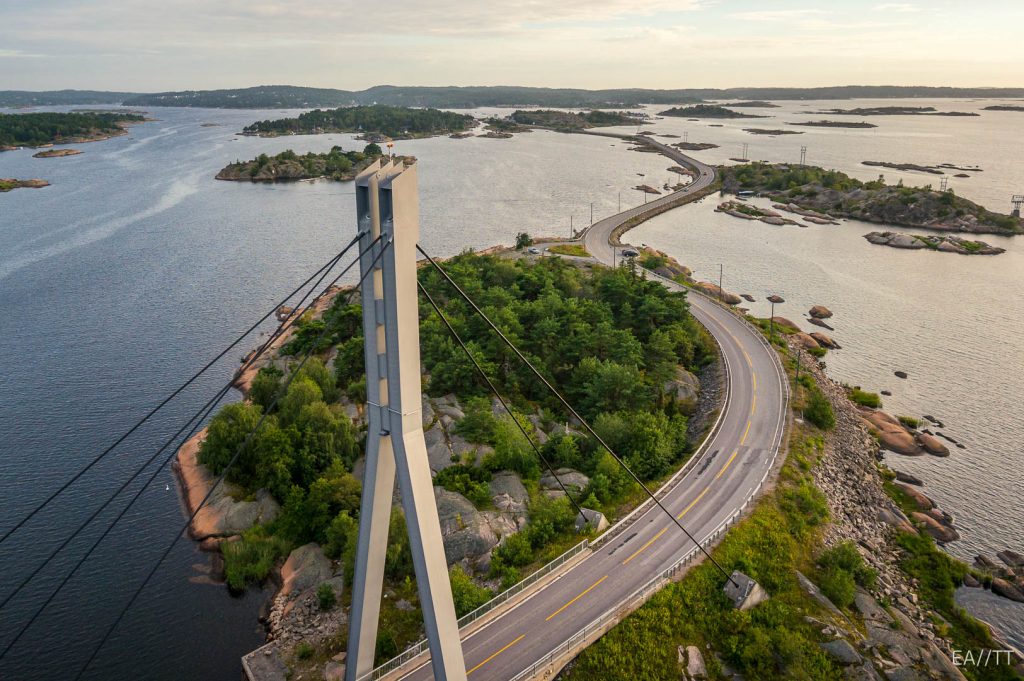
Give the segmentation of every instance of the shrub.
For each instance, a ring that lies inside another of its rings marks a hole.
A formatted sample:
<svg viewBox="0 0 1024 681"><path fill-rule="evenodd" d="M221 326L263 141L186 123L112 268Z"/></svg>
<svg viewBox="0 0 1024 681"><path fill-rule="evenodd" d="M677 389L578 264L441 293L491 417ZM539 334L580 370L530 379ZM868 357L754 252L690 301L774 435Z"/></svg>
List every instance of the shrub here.
<svg viewBox="0 0 1024 681"><path fill-rule="evenodd" d="M838 569L850 573L857 584L865 588L870 589L874 587L877 579L877 572L868 566L854 544L847 540L823 552L817 561L818 566L824 570Z"/></svg>
<svg viewBox="0 0 1024 681"><path fill-rule="evenodd" d="M460 617L476 609L488 601L493 595L492 591L476 584L457 564L450 571L450 580L457 617Z"/></svg>
<svg viewBox="0 0 1024 681"><path fill-rule="evenodd" d="M805 418L811 423L823 430L831 430L835 425L835 417L831 405L823 394L819 389L815 388L809 394L806 405L803 412Z"/></svg>
<svg viewBox="0 0 1024 681"><path fill-rule="evenodd" d="M917 429L920 425L920 420L912 417L904 416L899 416L898 419L903 425L908 427L912 429Z"/></svg>
<svg viewBox="0 0 1024 681"><path fill-rule="evenodd" d="M311 659L315 651L312 645L307 642L300 642L296 648L296 656L301 660L306 660Z"/></svg>
<svg viewBox="0 0 1024 681"><path fill-rule="evenodd" d="M243 533L240 540L222 543L221 548L224 560L225 579L230 590L237 593L243 591L248 583L262 581L268 576L278 560L287 555L291 548L291 544L281 537L268 534L263 526L257 525Z"/></svg>
<svg viewBox="0 0 1024 681"><path fill-rule="evenodd" d="M337 600L335 592L332 586L325 582L318 587L316 594L320 610L324 611L332 609L336 604Z"/></svg>
<svg viewBox="0 0 1024 681"><path fill-rule="evenodd" d="M491 474L488 470L474 466L460 464L443 469L435 476L434 483L450 491L461 494L479 508L488 505L491 500L489 485Z"/></svg>
<svg viewBox="0 0 1024 681"><path fill-rule="evenodd" d="M822 572L819 578L819 582L822 592L836 605L841 608L848 608L854 601L856 586L853 575L841 569L831 568Z"/></svg>
<svg viewBox="0 0 1024 681"><path fill-rule="evenodd" d="M521 567L527 565L533 561L533 550L530 542L525 533L520 532L508 536L504 542L494 551L494 556L501 564L516 567Z"/></svg>

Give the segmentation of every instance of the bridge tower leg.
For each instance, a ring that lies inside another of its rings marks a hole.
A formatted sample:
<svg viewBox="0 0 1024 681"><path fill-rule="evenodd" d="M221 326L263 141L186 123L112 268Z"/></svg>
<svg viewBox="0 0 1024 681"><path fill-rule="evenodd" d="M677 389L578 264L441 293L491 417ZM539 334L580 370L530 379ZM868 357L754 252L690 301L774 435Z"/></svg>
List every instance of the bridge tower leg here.
<svg viewBox="0 0 1024 681"><path fill-rule="evenodd" d="M379 620L388 533L396 474L406 521L434 679L450 681L465 681L466 674L423 433L416 257L419 223L416 167L388 160L370 167L355 179L363 279L361 289L365 345L368 433L346 666L346 681L355 681L372 670ZM378 236L382 237L373 249L366 250Z"/></svg>

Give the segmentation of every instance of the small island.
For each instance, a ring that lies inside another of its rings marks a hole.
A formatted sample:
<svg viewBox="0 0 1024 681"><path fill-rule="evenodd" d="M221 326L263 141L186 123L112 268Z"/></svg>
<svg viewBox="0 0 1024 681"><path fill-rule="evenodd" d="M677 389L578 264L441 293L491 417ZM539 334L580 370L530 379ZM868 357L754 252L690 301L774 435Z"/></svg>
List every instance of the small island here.
<svg viewBox="0 0 1024 681"><path fill-rule="evenodd" d="M863 161L862 164L866 166L879 167L904 171L909 171L922 172L932 174L942 175L945 173L940 169L933 166L927 166L911 163L901 163L874 161Z"/></svg>
<svg viewBox="0 0 1024 681"><path fill-rule="evenodd" d="M758 115L734 111L726 107L715 105L698 104L693 106L683 107L673 107L661 112L657 115L664 116L700 119L729 119L752 118L765 118L769 116Z"/></svg>
<svg viewBox="0 0 1024 681"><path fill-rule="evenodd" d="M40 188L50 186L47 181L40 179L35 179L21 180L14 178L0 178L0 193L7 192L19 188Z"/></svg>
<svg viewBox="0 0 1024 681"><path fill-rule="evenodd" d="M719 148L719 145L711 143L680 142L671 145L685 151L698 151Z"/></svg>
<svg viewBox="0 0 1024 681"><path fill-rule="evenodd" d="M340 146L334 146L330 152L317 154L311 152L300 156L290 149L273 156L261 154L255 159L245 162L237 161L227 166L216 175L216 179L230 181L270 182L305 180L322 178L337 181L351 181L361 171L382 155L382 150L378 145L371 143L366 146L362 152L345 152ZM404 157L406 164L415 161L410 157Z"/></svg>
<svg viewBox="0 0 1024 681"><path fill-rule="evenodd" d="M749 128L748 128L746 128L742 131L756 135L774 136L785 135L795 135L804 134L804 131L796 131L780 129Z"/></svg>
<svg viewBox="0 0 1024 681"><path fill-rule="evenodd" d="M1024 112L1024 106L1012 105L994 105L992 106L984 107L985 112L986 111L1019 112Z"/></svg>
<svg viewBox="0 0 1024 681"><path fill-rule="evenodd" d="M542 127L564 132L572 132L597 127L636 125L644 120L642 116L628 112L595 110L589 111L572 112L544 109L535 110L516 110L508 118L514 124L525 126ZM513 130L509 132L518 132L518 130Z"/></svg>
<svg viewBox="0 0 1024 681"><path fill-rule="evenodd" d="M932 107L892 106L883 106L881 107L870 107L846 109L830 109L817 112L818 114L860 116L879 116L920 115L943 116L966 116L971 117L980 115L974 112L939 111Z"/></svg>
<svg viewBox="0 0 1024 681"><path fill-rule="evenodd" d="M297 134L360 133L362 137L371 141L385 137L393 139L409 139L430 137L467 131L477 123L472 116L434 109L424 109L379 105L369 105L325 110L317 109L303 113L295 118L258 121L247 126L242 130L243 135L270 137Z"/></svg>
<svg viewBox="0 0 1024 681"><path fill-rule="evenodd" d="M902 249L928 249L943 252L956 253L964 255L996 255L1006 252L1001 248L992 246L982 241L972 241L949 235L925 236L886 231L884 232L871 232L863 237L871 243Z"/></svg>
<svg viewBox="0 0 1024 681"><path fill-rule="evenodd" d="M132 124L146 122L146 117L135 113L103 112L89 112L59 113L47 112L45 113L0 114L0 151L11 150L21 147L42 147L57 144L85 143L127 134L126 127Z"/></svg>
<svg viewBox="0 0 1024 681"><path fill-rule="evenodd" d="M809 121L805 122L787 123L790 125L808 127L822 127L843 128L858 129L877 128L875 124L864 122L854 122L825 120L818 121Z"/></svg>
<svg viewBox="0 0 1024 681"><path fill-rule="evenodd" d="M868 182L858 180L838 171L809 166L795 166L755 162L742 165L720 167L724 192L735 194L740 191L752 191L769 198L789 211L832 219L844 218L891 225L951 232L1015 235L1024 233L1024 224L1019 217L995 213L948 190L944 192L934 190L931 186L913 187L886 184L883 178Z"/></svg>
<svg viewBox="0 0 1024 681"><path fill-rule="evenodd" d="M718 206L714 211L725 213L734 217L749 220L759 220L766 223L779 226L788 224L792 225L799 224L792 220L784 217L777 212L749 204L737 201L725 201Z"/></svg>
<svg viewBox="0 0 1024 681"><path fill-rule="evenodd" d="M64 149L49 149L33 154L33 158L51 158L78 155L82 153L80 150L74 149L66 148Z"/></svg>

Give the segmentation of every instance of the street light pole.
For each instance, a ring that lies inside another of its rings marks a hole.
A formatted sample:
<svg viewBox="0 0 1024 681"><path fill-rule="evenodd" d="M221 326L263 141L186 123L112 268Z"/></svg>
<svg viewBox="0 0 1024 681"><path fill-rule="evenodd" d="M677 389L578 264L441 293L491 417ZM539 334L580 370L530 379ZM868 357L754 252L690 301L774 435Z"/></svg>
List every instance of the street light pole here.
<svg viewBox="0 0 1024 681"><path fill-rule="evenodd" d="M621 191L619 191L618 194L618 208L617 212L621 213Z"/></svg>
<svg viewBox="0 0 1024 681"><path fill-rule="evenodd" d="M590 204L590 224L592 227L594 222L593 215L593 211L594 205L592 201Z"/></svg>
<svg viewBox="0 0 1024 681"><path fill-rule="evenodd" d="M724 265L720 263L720 271L719 294L719 302L722 303L724 295L723 286Z"/></svg>
<svg viewBox="0 0 1024 681"><path fill-rule="evenodd" d="M573 226L573 216L571 213L570 218L570 240L574 238L575 234L575 232Z"/></svg>

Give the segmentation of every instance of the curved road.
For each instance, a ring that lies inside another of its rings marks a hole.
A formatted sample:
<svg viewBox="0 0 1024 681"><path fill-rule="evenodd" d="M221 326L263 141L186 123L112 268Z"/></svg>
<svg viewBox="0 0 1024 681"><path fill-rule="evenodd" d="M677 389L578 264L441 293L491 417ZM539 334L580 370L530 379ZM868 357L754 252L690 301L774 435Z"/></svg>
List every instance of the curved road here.
<svg viewBox="0 0 1024 681"><path fill-rule="evenodd" d="M521 673L610 608L624 602L630 595L691 550L695 546L656 505L565 573L495 619L463 637L464 654L470 681L506 681ZM754 495L774 462L783 433L787 399L778 358L753 329L736 316L702 295L689 295L692 313L717 339L728 367L729 397L718 428L701 456L662 501L694 537L702 541ZM647 139L665 155L696 170L699 174L687 188L594 224L585 236L585 246L600 262L612 263L611 232L626 220L685 194L703 189L714 181L715 170L669 147ZM430 666L420 658L421 665L402 678L419 680L431 678ZM683 287L666 280L664 284L674 291Z"/></svg>

